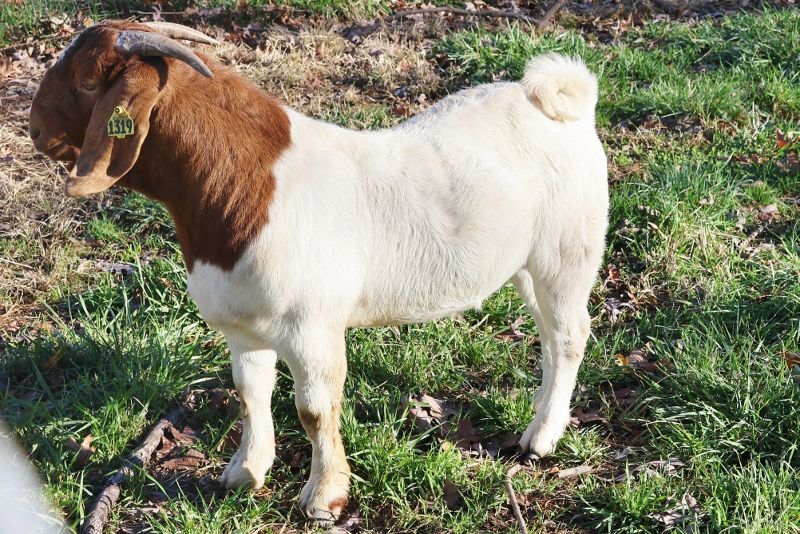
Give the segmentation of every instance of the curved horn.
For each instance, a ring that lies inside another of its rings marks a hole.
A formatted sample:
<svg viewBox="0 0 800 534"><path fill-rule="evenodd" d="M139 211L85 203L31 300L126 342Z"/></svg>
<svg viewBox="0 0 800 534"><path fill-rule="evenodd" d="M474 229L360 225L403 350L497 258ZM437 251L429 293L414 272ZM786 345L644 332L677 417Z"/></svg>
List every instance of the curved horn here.
<svg viewBox="0 0 800 534"><path fill-rule="evenodd" d="M138 54L144 56L172 57L186 63L200 73L207 77L212 78L213 74L199 57L189 48L161 34L152 32L132 30L123 30L118 36L114 47L118 52L126 54Z"/></svg>
<svg viewBox="0 0 800 534"><path fill-rule="evenodd" d="M173 39L180 39L200 43L212 45L220 44L219 42L197 30L183 25L167 22L145 22L141 23L156 32Z"/></svg>

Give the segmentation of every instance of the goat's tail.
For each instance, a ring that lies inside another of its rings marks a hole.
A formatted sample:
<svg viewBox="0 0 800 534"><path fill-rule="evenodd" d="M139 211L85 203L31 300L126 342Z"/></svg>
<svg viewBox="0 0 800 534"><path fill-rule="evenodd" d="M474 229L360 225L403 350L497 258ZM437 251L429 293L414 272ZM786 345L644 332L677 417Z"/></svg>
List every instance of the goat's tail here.
<svg viewBox="0 0 800 534"><path fill-rule="evenodd" d="M535 57L528 62L521 82L532 102L546 115L551 119L560 121L588 119L593 118L598 96L598 87L596 78L587 68L582 60L552 53Z"/></svg>

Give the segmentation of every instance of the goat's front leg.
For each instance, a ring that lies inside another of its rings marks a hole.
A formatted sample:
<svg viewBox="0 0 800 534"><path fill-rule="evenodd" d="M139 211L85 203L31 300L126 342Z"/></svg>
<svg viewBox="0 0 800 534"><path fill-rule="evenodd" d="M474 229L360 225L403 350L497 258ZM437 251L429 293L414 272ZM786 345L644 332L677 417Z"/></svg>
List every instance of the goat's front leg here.
<svg viewBox="0 0 800 534"><path fill-rule="evenodd" d="M232 355L232 364L233 378L240 398L243 423L242 442L223 473L220 482L228 489L239 487L261 488L267 471L271 467L275 457L275 448L274 429L271 408L271 398L276 378L276 352L271 350L246 350L229 342Z"/></svg>
<svg viewBox="0 0 800 534"><path fill-rule="evenodd" d="M286 359L295 382L295 400L299 418L312 444L312 457L310 478L300 493L300 503L309 517L321 522L332 522L338 518L348 501L350 471L340 433L340 418L343 389L346 373L344 330L333 333L322 333L315 335L304 332L303 339L297 341L296 348Z"/></svg>

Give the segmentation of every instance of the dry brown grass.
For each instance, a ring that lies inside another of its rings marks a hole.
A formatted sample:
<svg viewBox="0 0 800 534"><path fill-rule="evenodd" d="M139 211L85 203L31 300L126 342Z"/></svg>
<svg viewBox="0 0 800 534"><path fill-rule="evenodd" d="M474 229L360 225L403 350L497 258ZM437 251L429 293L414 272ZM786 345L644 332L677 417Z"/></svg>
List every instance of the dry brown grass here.
<svg viewBox="0 0 800 534"><path fill-rule="evenodd" d="M78 273L81 231L80 224L89 216L96 201L81 202L65 198L62 193L64 169L36 152L27 134L28 111L32 97L45 68L28 66L24 69L17 69L4 79L0 79L0 96L3 104L0 108L0 330L3 336L10 335L35 319L39 301L53 295L59 288L81 286L80 280L87 277Z"/></svg>
<svg viewBox="0 0 800 534"><path fill-rule="evenodd" d="M226 44L215 52L221 62L234 66L247 76L257 81L266 91L302 112L317 117L327 118L337 114L360 111L377 105L394 112L397 120L408 114L412 114L428 105L432 95L438 95L445 89L431 62L427 59L430 44L423 36L422 29L401 34L379 32L368 36L357 46L333 31L309 29L292 36L277 32L266 36L264 50L253 50ZM400 89L399 96L391 93Z"/></svg>

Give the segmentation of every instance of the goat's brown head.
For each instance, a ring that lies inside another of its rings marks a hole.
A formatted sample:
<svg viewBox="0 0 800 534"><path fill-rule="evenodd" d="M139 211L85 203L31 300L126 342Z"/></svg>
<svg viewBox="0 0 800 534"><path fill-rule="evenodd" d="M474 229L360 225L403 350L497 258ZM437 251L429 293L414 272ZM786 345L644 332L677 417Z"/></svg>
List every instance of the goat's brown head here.
<svg viewBox="0 0 800 534"><path fill-rule="evenodd" d="M164 57L173 57L188 64L204 76L213 77L211 71L191 50L173 39L181 39L212 44L216 41L195 30L180 25L165 23L140 24L118 21L107 21L86 29L66 48L58 60L46 73L33 100L30 117L29 132L36 148L54 160L69 162L70 170L65 189L67 196L80 196L103 191L120 179L134 166L149 129L150 115L168 78L168 67ZM122 137L114 135L114 126L107 126L114 113L117 117L121 114L130 116L132 127L121 130Z"/></svg>

